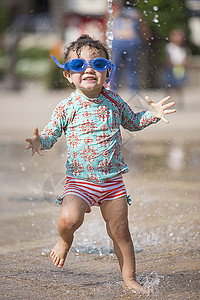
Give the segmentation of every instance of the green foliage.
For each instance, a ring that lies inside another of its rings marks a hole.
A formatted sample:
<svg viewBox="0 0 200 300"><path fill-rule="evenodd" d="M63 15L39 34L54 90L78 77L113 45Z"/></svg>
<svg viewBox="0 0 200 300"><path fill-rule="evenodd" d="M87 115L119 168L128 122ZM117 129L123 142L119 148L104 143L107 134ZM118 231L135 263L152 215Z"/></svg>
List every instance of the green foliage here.
<svg viewBox="0 0 200 300"><path fill-rule="evenodd" d="M49 55L49 49L46 49L37 47L33 47L25 49L18 47L16 56L17 58L16 68L16 72L17 76L23 79L30 80L34 79L43 81L49 89L57 89L68 88L70 85L67 80L63 75L62 71L59 67L55 66L51 59ZM2 79L5 73L6 67L6 63L4 63L7 58L6 53L0 48L1 59L0 60L0 79Z"/></svg>
<svg viewBox="0 0 200 300"><path fill-rule="evenodd" d="M165 40L168 36L170 31L175 28L179 28L183 30L188 35L188 29L187 25L188 17L188 10L185 4L185 0L165 1L167 0L148 0L146 1L138 1L137 6L144 14L148 23L152 29L156 39L161 40Z"/></svg>
<svg viewBox="0 0 200 300"><path fill-rule="evenodd" d="M0 57L4 56L5 54L5 50L1 44L0 46Z"/></svg>
<svg viewBox="0 0 200 300"><path fill-rule="evenodd" d="M40 48L36 47L29 47L31 48L23 49L18 49L17 52L17 58L20 59L38 59L36 60L43 59L47 59L49 55L49 49Z"/></svg>
<svg viewBox="0 0 200 300"><path fill-rule="evenodd" d="M193 54L200 54L200 49L193 45L189 38L190 30L189 32L188 24L189 12L185 4L185 0L176 0L172 1L160 0L137 0L135 5L143 14L146 21L150 27L152 32L152 36L154 37L154 46L156 47L157 57L159 61L163 61L163 50L167 41L168 43L169 32L175 28L181 28L185 33L187 38L187 42Z"/></svg>
<svg viewBox="0 0 200 300"><path fill-rule="evenodd" d="M11 14L9 9L2 3L0 3L0 35L4 33L6 29L10 26L11 22Z"/></svg>
<svg viewBox="0 0 200 300"><path fill-rule="evenodd" d="M51 66L48 73L46 74L45 78L46 86L50 89L61 89L65 88L65 89L69 87L71 85L67 82L69 81L64 77L62 73L63 73L61 69L55 65L56 66L52 65Z"/></svg>
<svg viewBox="0 0 200 300"><path fill-rule="evenodd" d="M46 85L49 89L60 89L68 87L68 81L64 77L61 69L54 65L49 55L49 49L47 49L36 47L32 47L25 49L19 49L17 53L18 63L18 70L20 77L32 79L40 79L44 81Z"/></svg>
<svg viewBox="0 0 200 300"><path fill-rule="evenodd" d="M50 67L50 65L48 59L36 59L24 58L26 59L21 59L17 61L16 68L16 74L25 79L41 79L48 74Z"/></svg>

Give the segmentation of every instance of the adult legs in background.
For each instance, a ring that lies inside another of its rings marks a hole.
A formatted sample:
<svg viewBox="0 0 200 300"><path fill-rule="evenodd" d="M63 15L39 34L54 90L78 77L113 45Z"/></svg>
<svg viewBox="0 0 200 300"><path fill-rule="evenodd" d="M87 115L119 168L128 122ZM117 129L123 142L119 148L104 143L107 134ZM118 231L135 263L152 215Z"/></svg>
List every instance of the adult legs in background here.
<svg viewBox="0 0 200 300"><path fill-rule="evenodd" d="M137 50L137 46L133 45L130 45L130 47L128 47L126 55L126 69L125 78L127 85L131 92L136 93L138 90L139 81L138 68L138 61L139 51Z"/></svg>
<svg viewBox="0 0 200 300"><path fill-rule="evenodd" d="M113 45L113 62L115 63L116 67L116 68L115 72L111 81L111 89L115 91L116 91L121 87L122 81L122 76L121 76L123 72L122 71L124 68L124 63L125 65L124 58L124 44L120 43L122 42L114 42Z"/></svg>
<svg viewBox="0 0 200 300"><path fill-rule="evenodd" d="M125 84L130 91L133 92L137 92L138 88L138 56L139 54L137 45L134 45L132 41L114 41L113 44L113 60L116 65L116 70L114 74L113 78L111 82L111 88L115 91L116 91L120 88L120 84L123 85Z"/></svg>

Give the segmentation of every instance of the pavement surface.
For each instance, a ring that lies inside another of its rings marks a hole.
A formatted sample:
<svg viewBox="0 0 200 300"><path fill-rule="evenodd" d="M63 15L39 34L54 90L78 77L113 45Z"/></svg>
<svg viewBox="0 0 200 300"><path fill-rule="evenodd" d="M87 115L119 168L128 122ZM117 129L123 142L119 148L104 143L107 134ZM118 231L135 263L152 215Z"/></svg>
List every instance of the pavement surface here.
<svg viewBox="0 0 200 300"><path fill-rule="evenodd" d="M105 232L105 227L98 208L94 208L91 214L87 214L84 224L77 232L64 268L60 270L53 266L48 254L58 238L56 226L59 208L54 206L51 201L62 189L56 182L63 178L65 170L65 139L61 138L54 147L41 158L36 154L33 158L25 149L25 138L31 136L35 125L41 130L46 125L56 104L70 94L71 90L61 91L49 91L37 83L27 83L23 90L17 92L0 89L0 225L1 229L0 234L0 274L1 280L0 299L73 299L125 299L139 299L176 300L199 299L200 289L199 284L200 278L199 267L200 251L199 253L200 185L200 87L187 87L184 94L184 109L177 108L177 113L168 116L169 126L161 122L137 133L129 133L123 130L124 150L126 159L131 171L124 178L128 191L132 196L132 204L129 208L130 229L133 236L136 251L137 271L137 280L145 285L148 292L147 296L140 296L124 289L116 257L112 252L112 246ZM142 110L147 106L144 100L145 94L157 102L167 95L164 90L143 90L135 98L126 91L121 90L120 94L135 110ZM44 186L49 186L49 194L45 197Z"/></svg>

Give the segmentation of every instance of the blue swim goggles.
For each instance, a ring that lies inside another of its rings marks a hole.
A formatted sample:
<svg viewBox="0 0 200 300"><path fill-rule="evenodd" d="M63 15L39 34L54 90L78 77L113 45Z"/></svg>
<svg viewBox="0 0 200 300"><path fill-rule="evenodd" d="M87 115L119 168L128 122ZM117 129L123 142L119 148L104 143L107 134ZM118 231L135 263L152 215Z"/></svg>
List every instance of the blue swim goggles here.
<svg viewBox="0 0 200 300"><path fill-rule="evenodd" d="M96 58L89 61L87 61L83 59L77 58L78 59L73 59L69 61L63 65L58 62L56 58L52 55L51 56L53 60L60 68L64 68L66 70L70 70L74 72L79 72L77 73L84 71L87 67L89 65L95 70L99 72L102 72L106 70L110 70L111 68L111 71L108 78L106 82L106 84L108 84L112 77L116 69L116 68L115 64L113 64L108 60L104 58Z"/></svg>

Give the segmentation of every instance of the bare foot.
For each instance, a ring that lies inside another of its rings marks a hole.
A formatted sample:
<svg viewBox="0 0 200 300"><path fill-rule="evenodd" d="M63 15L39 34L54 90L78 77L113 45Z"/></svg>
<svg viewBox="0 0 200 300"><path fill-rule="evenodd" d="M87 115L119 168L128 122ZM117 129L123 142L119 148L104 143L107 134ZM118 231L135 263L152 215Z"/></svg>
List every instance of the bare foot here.
<svg viewBox="0 0 200 300"><path fill-rule="evenodd" d="M67 255L68 249L69 248L67 243L60 237L58 241L51 252L50 255L55 266L59 267L57 268L62 268L63 266Z"/></svg>
<svg viewBox="0 0 200 300"><path fill-rule="evenodd" d="M130 281L124 282L125 287L130 290L134 290L136 292L140 294L144 294L143 295L147 293L147 292L144 287L143 287L138 283L134 280L132 280Z"/></svg>

